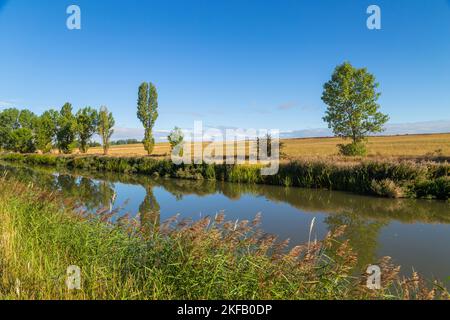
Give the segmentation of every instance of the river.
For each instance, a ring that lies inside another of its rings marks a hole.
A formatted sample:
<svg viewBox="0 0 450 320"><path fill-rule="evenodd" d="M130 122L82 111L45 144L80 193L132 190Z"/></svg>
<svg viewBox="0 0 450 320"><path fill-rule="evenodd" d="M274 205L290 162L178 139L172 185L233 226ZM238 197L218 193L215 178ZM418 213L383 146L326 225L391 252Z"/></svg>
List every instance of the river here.
<svg viewBox="0 0 450 320"><path fill-rule="evenodd" d="M33 168L0 163L0 170L27 182L31 182L49 190L59 190L65 195L74 199L88 210L94 212L99 208L111 206L118 210L118 215L144 213L140 216L154 223L159 223L179 213L180 219L187 218L197 219L208 215L212 216L219 212L224 212L227 220L251 220L260 212L262 216L261 228L266 232L277 235L282 240L289 238L291 245L308 242L310 224L315 217L312 239L322 239L327 232L343 225L347 226L346 236L352 247L358 254L360 267L377 263L380 257L391 256L394 263L402 266L402 273L408 275L414 270L431 279L436 278L450 286L450 202L402 199L390 199L370 197L341 192L262 185L236 184L213 181L199 181L152 178L147 176L71 171L58 172L47 168Z"/></svg>

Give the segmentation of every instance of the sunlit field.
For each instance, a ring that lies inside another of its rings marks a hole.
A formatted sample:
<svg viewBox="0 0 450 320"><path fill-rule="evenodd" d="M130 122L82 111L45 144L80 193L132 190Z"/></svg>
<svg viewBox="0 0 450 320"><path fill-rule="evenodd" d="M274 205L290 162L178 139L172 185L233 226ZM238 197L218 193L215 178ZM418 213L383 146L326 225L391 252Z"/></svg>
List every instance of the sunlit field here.
<svg viewBox="0 0 450 320"><path fill-rule="evenodd" d="M378 137L370 137L368 140L368 156L384 156L388 157L393 156L450 156L450 133L444 134L410 135ZM282 151L286 157L292 159L304 157L319 156L332 156L338 154L338 150L337 145L346 142L338 138L303 138L301 139L291 139L281 140L284 145ZM135 145L124 145L111 147L110 152L110 156L138 156L147 155L142 144ZM156 145L153 154L155 156L167 156L170 152L170 148L168 143L161 143ZM90 148L88 154L102 154L102 148Z"/></svg>

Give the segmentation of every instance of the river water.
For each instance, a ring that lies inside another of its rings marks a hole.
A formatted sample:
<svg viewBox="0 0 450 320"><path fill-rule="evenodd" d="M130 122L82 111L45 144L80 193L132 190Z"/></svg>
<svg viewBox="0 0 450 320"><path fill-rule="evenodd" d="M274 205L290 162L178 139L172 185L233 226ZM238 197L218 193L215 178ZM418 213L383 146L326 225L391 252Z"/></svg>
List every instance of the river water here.
<svg viewBox="0 0 450 320"><path fill-rule="evenodd" d="M450 202L398 199L397 200L362 196L342 192L293 188L274 186L225 183L216 181L198 181L152 178L146 176L134 175L76 172L56 172L47 168L33 168L0 164L0 169L23 180L51 190L58 190L74 199L87 209L93 212L100 208L112 206L117 209L120 215L127 214L134 215L141 211L141 216L155 223L159 223L178 214L183 218L197 219L224 211L227 220L251 220L260 212L262 216L261 228L266 232L277 235L282 240L289 238L292 245L308 242L310 223L315 218L312 239L322 239L327 232L343 225L347 226L346 236L349 240L352 247L358 254L360 265L376 264L380 257L391 256L394 263L402 266L402 273L408 275L414 270L431 279L436 278L450 286Z"/></svg>

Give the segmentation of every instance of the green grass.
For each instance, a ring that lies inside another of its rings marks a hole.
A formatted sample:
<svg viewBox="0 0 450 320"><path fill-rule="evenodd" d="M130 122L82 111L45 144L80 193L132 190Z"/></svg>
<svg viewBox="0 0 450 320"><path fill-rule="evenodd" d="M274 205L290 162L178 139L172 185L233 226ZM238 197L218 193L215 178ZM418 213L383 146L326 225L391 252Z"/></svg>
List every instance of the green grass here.
<svg viewBox="0 0 450 320"><path fill-rule="evenodd" d="M159 226L140 225L136 220L122 219L112 224L109 215L104 212L92 215L73 210L68 199L63 199L57 194L50 194L5 177L0 180L0 299L327 299L414 298L449 298L448 294L436 284L433 289L427 289L425 282L415 275L412 280L398 281L397 269L390 265L387 258L380 262L385 278L383 291L370 291L364 285L364 279L352 276L357 259L347 242L341 243L337 240L343 230L329 235L322 242L300 245L288 252L282 243L257 231L258 217L255 221L225 222L222 215L192 223L169 223ZM69 291L65 285L66 271L69 265L78 265L82 272L82 289Z"/></svg>
<svg viewBox="0 0 450 320"><path fill-rule="evenodd" d="M260 171L260 166L244 165L221 165L217 164L183 165L178 166L166 159L155 159L148 157L134 157L70 156L5 154L0 156L0 160L22 163L30 165L44 165L72 169L80 169L103 172L136 173L147 175L157 175L163 177L198 180L206 179L240 183L263 184L344 191L377 196L390 197L421 198L447 200L450 198L450 164L446 162L415 161L409 160L367 160L348 162L342 162L319 159L299 160L290 162L281 163L278 174L271 176L261 176Z"/></svg>

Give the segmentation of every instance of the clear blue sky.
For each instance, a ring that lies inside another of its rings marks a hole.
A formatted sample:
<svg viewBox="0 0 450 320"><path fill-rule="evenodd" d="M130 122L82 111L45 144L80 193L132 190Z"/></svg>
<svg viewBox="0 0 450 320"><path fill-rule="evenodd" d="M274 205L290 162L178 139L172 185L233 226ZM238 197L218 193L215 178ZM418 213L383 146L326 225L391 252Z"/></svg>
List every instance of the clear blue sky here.
<svg viewBox="0 0 450 320"><path fill-rule="evenodd" d="M160 116L155 129L171 129L176 125L191 128L194 120L203 120L207 125L290 130L324 127L322 119L325 107L321 100L322 84L328 80L335 66L347 60L359 67L364 66L374 73L380 83L382 110L390 115L392 123L399 123L450 119L450 0L347 0L293 1L245 0L161 0L157 1L47 0L0 0L0 106L26 107L38 113L49 107L59 108L66 101L72 102L75 107L107 105L114 113L118 127L140 128L135 112L138 86L142 81L152 81L157 85L160 97ZM378 4L382 10L382 31L371 31L366 28L366 10L369 4ZM80 5L82 12L82 31L69 31L66 27L66 8L71 4Z"/></svg>

